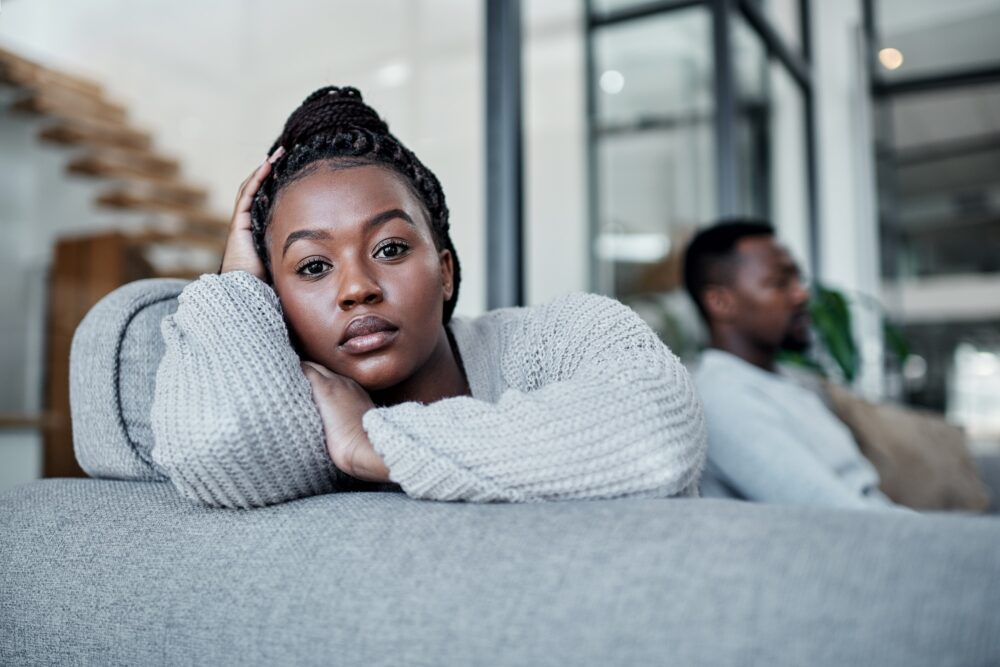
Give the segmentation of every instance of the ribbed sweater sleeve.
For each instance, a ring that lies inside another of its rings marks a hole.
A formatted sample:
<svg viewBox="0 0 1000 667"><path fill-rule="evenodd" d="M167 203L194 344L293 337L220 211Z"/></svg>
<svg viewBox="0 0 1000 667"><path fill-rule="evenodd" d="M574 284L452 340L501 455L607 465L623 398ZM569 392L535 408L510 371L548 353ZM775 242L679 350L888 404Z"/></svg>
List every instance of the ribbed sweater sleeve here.
<svg viewBox="0 0 1000 667"><path fill-rule="evenodd" d="M311 388L300 367L299 359L291 346L276 294L268 285L243 271L203 276L183 290L176 313L165 318L161 326L166 351L158 369L152 415L154 439L153 458L163 468L182 495L206 505L243 508L267 505L332 491L344 475L333 466L325 449L322 421L311 397Z"/></svg>
<svg viewBox="0 0 1000 667"><path fill-rule="evenodd" d="M412 497L441 500L518 501L646 496L695 495L706 452L706 431L701 405L686 369L631 309L607 297L576 293L541 307L498 311L490 315L510 320L494 328L506 388L495 403L462 396L429 404L409 403L368 411L363 422L370 439L390 470L390 477Z"/></svg>

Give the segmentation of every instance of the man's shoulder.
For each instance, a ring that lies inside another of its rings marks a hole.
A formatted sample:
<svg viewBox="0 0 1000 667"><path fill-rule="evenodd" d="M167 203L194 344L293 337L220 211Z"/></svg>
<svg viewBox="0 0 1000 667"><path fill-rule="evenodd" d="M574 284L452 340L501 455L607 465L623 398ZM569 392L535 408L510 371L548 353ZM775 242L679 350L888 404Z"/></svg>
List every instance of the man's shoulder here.
<svg viewBox="0 0 1000 667"><path fill-rule="evenodd" d="M794 401L802 389L787 377L758 369L732 354L719 350L709 349L702 353L694 368L693 376L707 410L724 406L727 411L743 409L751 410Z"/></svg>
<svg viewBox="0 0 1000 667"><path fill-rule="evenodd" d="M710 348L703 351L693 365L693 374L699 386L704 385L706 389L711 389L761 384L762 379L760 375L761 371L754 369L746 362L732 354L716 349Z"/></svg>

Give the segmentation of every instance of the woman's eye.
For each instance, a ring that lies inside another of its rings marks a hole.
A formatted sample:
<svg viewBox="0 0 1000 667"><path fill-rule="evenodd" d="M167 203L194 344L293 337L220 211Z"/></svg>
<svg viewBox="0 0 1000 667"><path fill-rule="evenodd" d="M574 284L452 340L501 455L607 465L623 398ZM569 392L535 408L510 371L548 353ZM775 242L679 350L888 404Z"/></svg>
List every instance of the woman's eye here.
<svg viewBox="0 0 1000 667"><path fill-rule="evenodd" d="M397 257L403 254L408 248L406 244L398 242L392 242L381 246L377 249L374 255L377 259L378 257L389 259Z"/></svg>
<svg viewBox="0 0 1000 667"><path fill-rule="evenodd" d="M297 269L297 273L301 275L308 275L313 276L323 273L328 265L326 262L319 260L311 260Z"/></svg>

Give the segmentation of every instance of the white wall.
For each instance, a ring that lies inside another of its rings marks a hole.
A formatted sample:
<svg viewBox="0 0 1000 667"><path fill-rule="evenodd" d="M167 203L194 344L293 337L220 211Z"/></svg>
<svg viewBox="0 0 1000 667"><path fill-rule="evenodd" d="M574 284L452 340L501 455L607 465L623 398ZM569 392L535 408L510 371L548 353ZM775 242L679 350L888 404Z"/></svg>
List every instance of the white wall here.
<svg viewBox="0 0 1000 667"><path fill-rule="evenodd" d="M525 157L526 299L529 304L543 303L561 294L588 288L589 231L587 221L585 34L582 3L577 0L528 0L524 3L523 66L525 128Z"/></svg>
<svg viewBox="0 0 1000 667"><path fill-rule="evenodd" d="M865 61L863 56L861 3L857 0L830 2L813 0L812 5L816 122L820 265L819 278L828 284L849 291L878 297L880 292L878 230L875 197L872 133L870 125L871 109ZM860 343L864 365L855 386L864 395L877 398L883 392L882 337L879 315L869 308L854 307L855 334Z"/></svg>
<svg viewBox="0 0 1000 667"><path fill-rule="evenodd" d="M807 275L812 275L816 269L811 265L808 193L805 111L805 101L801 90L779 62L773 61L769 64L770 76L771 113L769 125L772 174L770 179L772 222L782 243L787 246Z"/></svg>

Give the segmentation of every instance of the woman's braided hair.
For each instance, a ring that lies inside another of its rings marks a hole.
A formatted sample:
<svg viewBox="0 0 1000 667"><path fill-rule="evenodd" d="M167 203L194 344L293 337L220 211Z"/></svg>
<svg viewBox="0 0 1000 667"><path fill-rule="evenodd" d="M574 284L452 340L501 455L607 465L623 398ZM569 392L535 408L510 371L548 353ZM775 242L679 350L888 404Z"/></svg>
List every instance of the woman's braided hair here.
<svg viewBox="0 0 1000 667"><path fill-rule="evenodd" d="M457 254L449 234L449 213L442 188L436 176L390 132L387 125L370 106L364 103L360 92L352 87L326 86L309 95L289 117L280 136L268 151L269 156L281 145L288 151L273 167L271 173L256 194L251 211L251 229L257 252L269 273L270 266L265 239L276 197L285 186L314 172L322 161L329 162L333 168L347 168L366 165L383 166L399 174L425 207L437 250L450 250L453 261L453 294L444 305L443 320L446 324L451 318L459 294L460 270Z"/></svg>

